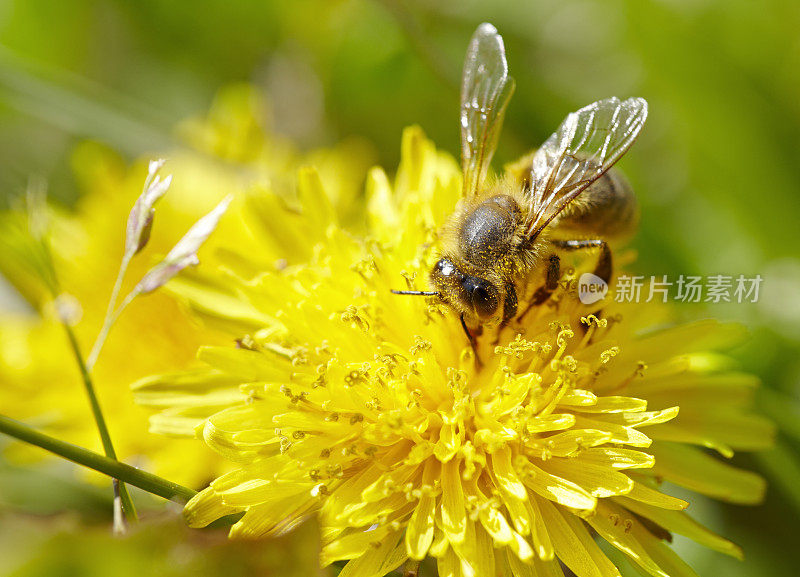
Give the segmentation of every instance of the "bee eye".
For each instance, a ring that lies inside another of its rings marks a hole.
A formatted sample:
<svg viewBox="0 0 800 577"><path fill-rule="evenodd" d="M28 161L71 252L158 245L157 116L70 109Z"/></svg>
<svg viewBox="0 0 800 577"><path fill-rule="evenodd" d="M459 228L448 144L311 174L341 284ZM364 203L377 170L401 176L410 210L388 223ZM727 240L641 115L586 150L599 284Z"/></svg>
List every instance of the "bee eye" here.
<svg viewBox="0 0 800 577"><path fill-rule="evenodd" d="M499 295L495 287L483 280L472 278L469 287L465 286L470 292L471 299L473 308L478 317L482 319L487 319L494 316L499 306Z"/></svg>
<svg viewBox="0 0 800 577"><path fill-rule="evenodd" d="M443 276L449 276L455 273L455 268L453 264L448 260L442 257L436 264L436 270Z"/></svg>

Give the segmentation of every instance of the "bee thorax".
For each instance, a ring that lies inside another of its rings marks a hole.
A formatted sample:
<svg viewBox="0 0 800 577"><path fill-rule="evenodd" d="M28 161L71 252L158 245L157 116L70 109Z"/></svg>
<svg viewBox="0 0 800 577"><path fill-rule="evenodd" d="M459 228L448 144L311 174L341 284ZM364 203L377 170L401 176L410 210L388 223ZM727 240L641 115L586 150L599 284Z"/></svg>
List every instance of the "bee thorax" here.
<svg viewBox="0 0 800 577"><path fill-rule="evenodd" d="M497 264L498 260L507 256L512 249L516 231L520 216L520 210L515 200L507 195L496 195L477 205L465 218L459 231L458 241L461 254L470 263L479 267L485 267Z"/></svg>

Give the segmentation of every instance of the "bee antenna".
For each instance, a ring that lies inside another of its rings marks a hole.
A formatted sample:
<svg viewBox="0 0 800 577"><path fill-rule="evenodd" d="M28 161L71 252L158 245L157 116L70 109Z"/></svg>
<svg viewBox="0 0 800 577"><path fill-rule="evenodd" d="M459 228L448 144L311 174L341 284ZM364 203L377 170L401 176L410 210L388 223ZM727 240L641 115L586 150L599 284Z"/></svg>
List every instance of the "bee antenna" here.
<svg viewBox="0 0 800 577"><path fill-rule="evenodd" d="M436 291L422 291L400 290L396 290L392 289L391 292L394 294L400 295L423 296L440 296L440 292Z"/></svg>

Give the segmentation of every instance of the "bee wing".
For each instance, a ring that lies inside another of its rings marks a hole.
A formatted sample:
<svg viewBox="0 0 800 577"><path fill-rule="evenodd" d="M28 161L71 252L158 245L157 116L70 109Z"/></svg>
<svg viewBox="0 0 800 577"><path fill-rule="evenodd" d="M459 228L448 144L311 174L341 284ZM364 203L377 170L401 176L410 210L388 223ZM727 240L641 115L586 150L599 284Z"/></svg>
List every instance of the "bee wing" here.
<svg viewBox="0 0 800 577"><path fill-rule="evenodd" d="M557 131L550 136L534 155L531 168L530 208L526 236L533 239L575 198L593 182L599 178L621 158L636 138L647 117L647 102L641 98L632 98L622 101L614 97L596 102L568 115Z"/></svg>
<svg viewBox="0 0 800 577"><path fill-rule="evenodd" d="M504 46L502 38L491 24L483 23L478 27L469 44L462 77L460 114L462 165L464 177L463 196L473 196L485 177L489 165L496 148L506 108L514 89L514 80L509 76Z"/></svg>

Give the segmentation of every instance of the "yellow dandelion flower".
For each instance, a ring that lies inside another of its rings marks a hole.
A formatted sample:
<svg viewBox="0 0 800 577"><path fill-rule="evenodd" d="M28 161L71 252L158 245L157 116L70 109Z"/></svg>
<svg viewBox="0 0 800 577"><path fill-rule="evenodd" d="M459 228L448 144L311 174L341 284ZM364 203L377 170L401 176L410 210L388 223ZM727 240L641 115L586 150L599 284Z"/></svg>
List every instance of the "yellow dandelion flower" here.
<svg viewBox="0 0 800 577"><path fill-rule="evenodd" d="M203 215L226 194L244 191L256 182L286 195L292 192L277 180L290 168L309 159L322 166L333 184L337 206L347 211L362 183L370 154L358 141L305 155L268 134L268 120L260 116L265 102L252 88L237 86L222 91L207 118L188 120L177 130L186 146L162 153L168 159L163 171L174 176L169 192L158 204L150 241L144 252L131 262L128 289ZM161 437L148 433L148 412L134 404L128 384L148 373L192 366L200 343L223 342L223 336L210 326L199 327L165 291L138 298L116 324L94 370L98 394L120 458L142 464L164 476L189 486L201 486L223 466L220 458L181 438L166 444ZM12 224L19 215L6 213L0 226L0 271L43 316L4 313L0 321L0 405L7 416L33 421L44 430L70 442L98 450L101 444L83 391L78 369L61 327L51 313L44 288L18 250L25 242ZM141 162L129 168L113 152L89 142L78 147L72 160L83 195L74 213L55 210L50 223L56 266L64 291L76 299L83 311L76 332L87 353L103 322L110 293L123 251L127 215L140 192L148 164ZM225 218L209 243L242 244L251 240ZM271 266L279 258L265 248L260 252L260 266ZM27 458L30 453L20 445L13 446L16 456ZM200 259L211 252L204 247ZM241 208L234 203L231 213ZM246 150L237 147L246 142Z"/></svg>
<svg viewBox="0 0 800 577"><path fill-rule="evenodd" d="M250 245L223 270L183 283L179 289L198 311L220 317L236 302L229 326L238 328L236 347L204 347L198 356L212 368L187 374L152 377L136 385L145 402L172 408L155 418L201 436L210 447L238 465L191 500L184 511L191 526L203 526L229 513L245 513L231 529L231 536L279 535L317 514L323 538L322 565L349 559L341 576L378 577L410 560L435 557L441 576L505 576L562 575L561 562L579 577L620 575L592 537L597 534L651 575L694 575L664 541L673 531L726 554L741 556L741 549L700 525L684 512L688 503L661 490L664 481L735 503L758 503L765 489L760 477L719 461L707 448L728 458L734 449L755 450L770 444L771 426L746 410L754 378L722 370L709 351L735 342L741 330L711 321L658 329L665 316L658 307L613 303L586 307L568 291L580 268L567 272L551 298L505 328L496 341L480 338L476 359L458 319L434 300L392 295L404 277L410 285L421 286L435 258L435 234L460 196L461 174L453 159L435 149L418 128L404 133L401 165L393 186L380 168L370 172L367 185L368 236L353 235L338 224L317 173L307 168L297 176L302 215L262 211L271 201L256 193L243 214L249 226L269 236L269 227L293 228L289 240L301 236L311 252L310 261L246 278L233 273L236 262L262 249ZM242 399L220 410L220 401L234 389Z"/></svg>

